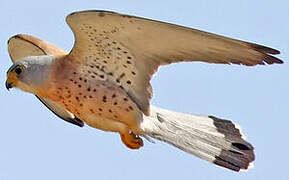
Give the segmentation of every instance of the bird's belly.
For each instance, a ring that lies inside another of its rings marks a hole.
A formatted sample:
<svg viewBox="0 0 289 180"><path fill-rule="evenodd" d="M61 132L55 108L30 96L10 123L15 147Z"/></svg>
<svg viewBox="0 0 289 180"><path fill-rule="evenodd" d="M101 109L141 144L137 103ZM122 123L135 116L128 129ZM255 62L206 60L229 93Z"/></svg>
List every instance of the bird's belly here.
<svg viewBox="0 0 289 180"><path fill-rule="evenodd" d="M54 89L54 93L49 93L53 95L54 101L56 101L63 107L85 122L89 125L94 127L100 129L107 131L115 131L116 126L120 123L124 124L129 127L129 129L136 131L139 127L139 124L142 119L142 114L139 110L135 103L131 100L123 90L117 87L111 86L106 82L89 82L85 83L73 80L69 80L61 85L57 85ZM78 79L84 79L83 77Z"/></svg>

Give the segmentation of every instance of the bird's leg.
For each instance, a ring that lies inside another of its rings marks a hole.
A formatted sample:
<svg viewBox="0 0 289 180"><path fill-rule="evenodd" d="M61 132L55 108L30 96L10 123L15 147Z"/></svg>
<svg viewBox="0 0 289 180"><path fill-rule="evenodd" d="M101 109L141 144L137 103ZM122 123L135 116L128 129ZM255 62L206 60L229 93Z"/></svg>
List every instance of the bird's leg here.
<svg viewBox="0 0 289 180"><path fill-rule="evenodd" d="M122 142L129 148L132 149L138 149L143 146L143 142L141 138L136 135L131 131L128 131L124 133L123 132L121 133L120 134Z"/></svg>

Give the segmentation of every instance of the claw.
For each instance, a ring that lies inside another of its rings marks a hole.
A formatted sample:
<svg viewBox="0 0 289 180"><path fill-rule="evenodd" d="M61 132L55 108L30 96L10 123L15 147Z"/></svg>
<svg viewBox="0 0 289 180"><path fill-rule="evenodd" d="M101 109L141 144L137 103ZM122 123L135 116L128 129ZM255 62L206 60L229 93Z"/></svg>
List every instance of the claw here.
<svg viewBox="0 0 289 180"><path fill-rule="evenodd" d="M129 131L131 132L129 132L125 134L120 134L122 142L129 148L132 149L138 149L143 146L143 142L141 138L133 133L134 132Z"/></svg>

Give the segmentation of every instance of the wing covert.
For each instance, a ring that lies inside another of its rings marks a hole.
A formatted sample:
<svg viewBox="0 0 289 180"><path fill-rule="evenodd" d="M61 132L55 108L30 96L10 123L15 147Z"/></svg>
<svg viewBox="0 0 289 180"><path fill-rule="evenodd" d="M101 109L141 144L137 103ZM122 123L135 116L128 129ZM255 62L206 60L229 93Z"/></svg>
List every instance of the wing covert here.
<svg viewBox="0 0 289 180"><path fill-rule="evenodd" d="M159 66L182 61L201 61L211 63L236 64L240 64L248 66L278 63L283 61L269 54L279 54L279 51L268 47L229 38L193 29L171 24L112 12L102 11L84 11L72 13L65 19L75 35L75 43L69 57L77 62L98 68L107 74L109 80L124 88L128 94L136 103L141 110L147 115L149 114L149 101L152 96L151 87L149 82L153 73L156 72Z"/></svg>

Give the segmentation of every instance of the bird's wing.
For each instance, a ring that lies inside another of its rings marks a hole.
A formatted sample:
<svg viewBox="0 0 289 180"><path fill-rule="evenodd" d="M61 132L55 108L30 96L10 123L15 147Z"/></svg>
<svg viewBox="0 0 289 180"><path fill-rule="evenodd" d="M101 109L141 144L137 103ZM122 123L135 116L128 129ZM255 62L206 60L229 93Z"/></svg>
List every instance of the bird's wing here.
<svg viewBox="0 0 289 180"><path fill-rule="evenodd" d="M269 54L279 54L279 51L271 48L255 44L237 40L193 29L171 24L112 12L100 11L83 11L73 13L67 16L66 20L73 32L75 37L75 43L69 57L78 63L84 63L90 61L94 61L94 66L111 75L117 85L123 87L138 106L147 116L149 113L149 100L152 96L150 81L152 74L157 71L158 66L183 61L202 61L210 63L239 64L250 66L261 64L266 64L281 63L283 61Z"/></svg>
<svg viewBox="0 0 289 180"><path fill-rule="evenodd" d="M80 126L78 127L82 127L84 126L84 122L78 118L73 114L60 106L56 103L50 100L45 98L41 98L37 96L36 96L41 102L57 116L65 121L66 121L75 125Z"/></svg>
<svg viewBox="0 0 289 180"><path fill-rule="evenodd" d="M57 56L65 56L67 53L59 48L49 43L29 35L20 34L14 36L9 39L8 44L8 48L9 54L13 63L17 62L19 60L28 56L52 55ZM56 115L62 119L68 122L76 125L81 127L85 124L84 123L70 112L61 107L57 104L49 99L41 98L37 96L36 96L42 103Z"/></svg>
<svg viewBox="0 0 289 180"><path fill-rule="evenodd" d="M52 44L48 42L44 41L32 36L23 34L19 34L12 37L8 40L8 51L12 61L14 63L23 58L30 56L53 55L56 56L63 56L67 54L66 52Z"/></svg>

